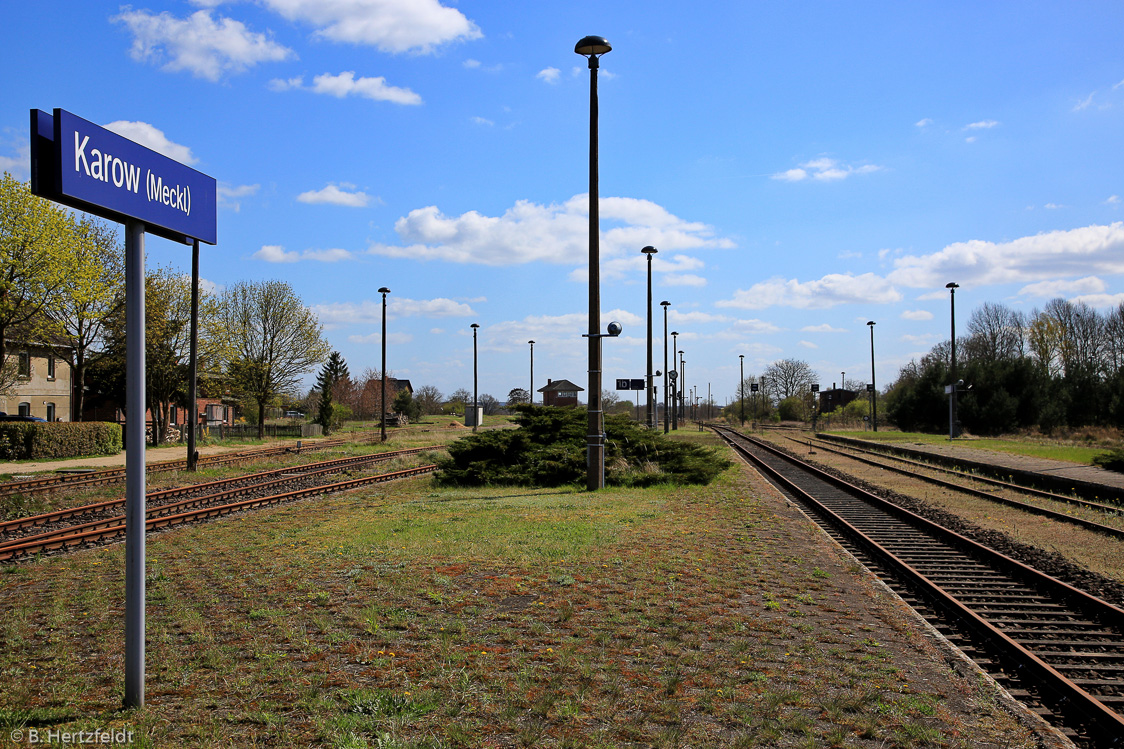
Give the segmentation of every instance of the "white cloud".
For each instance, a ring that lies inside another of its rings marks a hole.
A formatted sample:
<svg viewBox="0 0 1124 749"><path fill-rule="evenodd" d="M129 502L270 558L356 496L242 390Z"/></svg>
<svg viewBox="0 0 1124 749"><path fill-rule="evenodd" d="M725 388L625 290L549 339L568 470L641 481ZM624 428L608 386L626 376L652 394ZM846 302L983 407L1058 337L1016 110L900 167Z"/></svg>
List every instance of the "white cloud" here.
<svg viewBox="0 0 1124 749"><path fill-rule="evenodd" d="M442 44L455 41L476 39L483 36L478 27L458 10L441 5L436 0L285 0L263 0L263 4L287 19L308 23L317 28L316 35L338 42L373 45L385 52L398 53L409 51L427 53Z"/></svg>
<svg viewBox="0 0 1124 749"><path fill-rule="evenodd" d="M864 165L856 167L842 164L831 158L821 157L801 164L796 168L774 174L770 177L775 180L795 182L811 179L819 181L836 181L845 179L853 175L866 174L882 170L883 167L875 165Z"/></svg>
<svg viewBox="0 0 1124 749"><path fill-rule="evenodd" d="M494 121L479 116L475 116L471 118L471 123L482 126L494 126Z"/></svg>
<svg viewBox="0 0 1124 749"><path fill-rule="evenodd" d="M260 63L281 61L294 56L293 51L272 41L264 34L251 32L240 22L227 18L212 19L209 10L201 10L181 20L166 12L155 14L146 10L134 10L125 6L126 10L112 19L126 25L135 37L129 54L138 61L164 62L162 69L173 72L188 71L198 77L213 81L219 80L224 73L238 73Z"/></svg>
<svg viewBox="0 0 1124 749"><path fill-rule="evenodd" d="M968 130L991 129L1001 124L994 120L985 120L967 124L964 129Z"/></svg>
<svg viewBox="0 0 1124 749"><path fill-rule="evenodd" d="M501 266L537 262L567 265L584 265L588 257L588 196L583 193L561 204L543 205L521 200L501 216L491 217L472 211L453 217L446 216L435 206L416 209L396 221L395 228L404 245L374 244L368 252L384 256ZM712 228L702 223L684 221L653 202L637 199L608 197L600 200L600 213L602 224L601 257L608 263L616 258L632 258L631 263L643 260L637 249L651 243L663 251L733 247L733 241L717 236Z"/></svg>
<svg viewBox="0 0 1124 749"><path fill-rule="evenodd" d="M381 332L376 332L366 335L351 335L347 337L348 342L364 345L381 345ZM402 345L407 344L413 341L413 337L411 334L398 332L388 332L387 339L388 345Z"/></svg>
<svg viewBox="0 0 1124 749"><path fill-rule="evenodd" d="M348 189L353 189L354 185L343 183L339 186L331 183L319 190L301 193L296 199L300 202L311 204L328 204L349 207L365 207L371 198L362 191L349 192Z"/></svg>
<svg viewBox="0 0 1124 749"><path fill-rule="evenodd" d="M830 333L843 333L847 332L845 329L832 327L829 323L825 323L820 325L810 326L806 326L800 329L803 332Z"/></svg>
<svg viewBox="0 0 1124 749"><path fill-rule="evenodd" d="M1071 301L1075 303L1081 302L1095 308L1114 308L1124 304L1124 292L1117 294L1097 294L1081 295L1074 297Z"/></svg>
<svg viewBox="0 0 1124 749"><path fill-rule="evenodd" d="M877 304L900 301L902 296L886 279L870 273L857 276L846 274L829 274L817 280L806 282L776 278L755 284L747 290L737 289L732 299L715 301L717 307L751 309L761 309L773 306L786 306L805 309L821 309L849 303Z"/></svg>
<svg viewBox="0 0 1124 749"><path fill-rule="evenodd" d="M480 61L470 58L465 60L461 65L467 69L476 69L481 67Z"/></svg>
<svg viewBox="0 0 1124 749"><path fill-rule="evenodd" d="M287 79L274 79L269 84L269 89L280 92L295 89L304 90L323 95L330 95L339 98L354 96L404 105L419 105L423 103L421 96L407 88L403 88L387 85L384 77L364 77L356 78L354 71L346 71L337 75L325 74L316 76L311 86L304 86L302 77Z"/></svg>
<svg viewBox="0 0 1124 749"><path fill-rule="evenodd" d="M1068 297L1081 294L1100 294L1106 290L1107 284L1095 275L1082 278L1070 280L1049 280L1026 285L1018 291L1018 295L1051 299L1057 297Z"/></svg>
<svg viewBox="0 0 1124 749"><path fill-rule="evenodd" d="M919 128L923 128L933 124L933 120L929 118L923 118L923 119L915 123L915 126Z"/></svg>
<svg viewBox="0 0 1124 749"><path fill-rule="evenodd" d="M343 249L311 250L305 250L301 252L293 251L286 251L282 245L263 245L261 249L253 254L253 258L273 263L293 263L305 260L311 260L325 262L336 262L353 258L351 251Z"/></svg>
<svg viewBox="0 0 1124 749"><path fill-rule="evenodd" d="M932 313L925 310L906 310L901 313L900 318L905 320L918 321L925 321L933 319L935 317Z"/></svg>
<svg viewBox="0 0 1124 749"><path fill-rule="evenodd" d="M695 274L666 274L662 280L664 285L671 286L678 286L701 287L707 285L707 280L704 278Z"/></svg>
<svg viewBox="0 0 1124 749"><path fill-rule="evenodd" d="M1053 231L999 243L977 240L954 243L930 255L901 257L894 260L894 269L886 278L893 284L916 288L943 287L948 280L954 278L960 283L978 286L1008 283L1030 283L1091 274L1112 275L1124 273L1124 224L1116 222L1109 225L1094 225L1077 229Z"/></svg>
<svg viewBox="0 0 1124 749"><path fill-rule="evenodd" d="M419 317L438 318L471 316L477 314L469 305L457 302L447 298L438 298L427 300L417 300L391 295L387 297L387 318ZM358 303L348 302L314 305L310 308L318 315L321 322L327 326L337 327L343 325L381 323L382 304L380 300L368 300Z"/></svg>
<svg viewBox="0 0 1124 749"><path fill-rule="evenodd" d="M1060 204L1051 203L1047 203L1044 207L1050 210L1055 210L1064 207Z"/></svg>
<svg viewBox="0 0 1124 749"><path fill-rule="evenodd" d="M537 73L536 77L550 84L555 84L559 81L561 72L558 68L548 67Z"/></svg>
<svg viewBox="0 0 1124 749"><path fill-rule="evenodd" d="M7 172L18 178L22 178L30 173L30 145L26 143L18 148L14 157L0 156L0 173Z"/></svg>
<svg viewBox="0 0 1124 749"><path fill-rule="evenodd" d="M257 184L236 186L228 183L219 182L216 189L218 205L239 212L241 205L241 199L255 195L261 186Z"/></svg>
<svg viewBox="0 0 1124 749"><path fill-rule="evenodd" d="M1086 98L1081 100L1073 107L1073 111L1080 111L1085 109L1089 107L1092 103L1096 92L1094 91L1089 94Z"/></svg>
<svg viewBox="0 0 1124 749"><path fill-rule="evenodd" d="M1117 195L1112 195L1104 201L1105 204L1110 205L1116 205L1121 202L1121 198Z"/></svg>
<svg viewBox="0 0 1124 749"><path fill-rule="evenodd" d="M193 156L190 148L170 141L162 131L148 123L136 121L116 121L104 125L106 129L144 146L178 162L191 165L199 160Z"/></svg>
<svg viewBox="0 0 1124 749"><path fill-rule="evenodd" d="M810 349L817 349L820 347L815 343L808 341L802 340L797 343L802 347Z"/></svg>

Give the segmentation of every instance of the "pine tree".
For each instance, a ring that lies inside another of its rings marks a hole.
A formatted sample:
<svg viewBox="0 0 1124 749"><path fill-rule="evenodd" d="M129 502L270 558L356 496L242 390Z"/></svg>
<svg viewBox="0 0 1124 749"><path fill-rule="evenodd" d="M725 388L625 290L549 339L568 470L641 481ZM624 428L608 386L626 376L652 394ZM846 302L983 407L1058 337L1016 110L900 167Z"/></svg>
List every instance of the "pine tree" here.
<svg viewBox="0 0 1124 749"><path fill-rule="evenodd" d="M322 426L325 435L329 434L335 425L333 419L335 408L333 401L333 390L337 382L349 378L349 372L347 366L340 353L336 351L332 351L317 377L316 385L320 395L319 409L316 422Z"/></svg>

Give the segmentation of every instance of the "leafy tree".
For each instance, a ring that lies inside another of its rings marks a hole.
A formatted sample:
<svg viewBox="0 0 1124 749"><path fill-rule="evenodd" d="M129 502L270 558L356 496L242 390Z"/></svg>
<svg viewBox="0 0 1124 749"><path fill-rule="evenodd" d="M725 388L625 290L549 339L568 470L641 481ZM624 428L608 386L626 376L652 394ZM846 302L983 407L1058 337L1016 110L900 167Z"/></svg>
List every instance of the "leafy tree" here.
<svg viewBox="0 0 1124 749"><path fill-rule="evenodd" d="M449 400L446 405L456 412L466 413L467 406L472 402L473 396L471 392L464 388L459 388L450 395Z"/></svg>
<svg viewBox="0 0 1124 749"><path fill-rule="evenodd" d="M815 373L806 362L794 359L784 359L773 363L765 370L763 377L770 389L771 393L782 399L802 394L808 391L810 385L816 381Z"/></svg>
<svg viewBox="0 0 1124 749"><path fill-rule="evenodd" d="M66 212L52 203L31 194L29 186L5 172L0 180L0 393L7 393L16 382L16 364L8 361L6 347L8 338L18 329L23 337L41 337L35 326L41 321L41 314L67 276L71 264L67 244L71 220Z"/></svg>
<svg viewBox="0 0 1124 749"><path fill-rule="evenodd" d="M224 340L230 377L239 389L258 404L258 438L264 438L264 415L266 407L280 394L294 392L302 376L327 356L329 348L317 318L303 303L287 283L277 280L260 282L239 282L227 288L221 296L221 311L214 321Z"/></svg>
<svg viewBox="0 0 1124 749"><path fill-rule="evenodd" d="M325 435L330 434L340 421L334 397L334 391L338 382L343 379L349 377L348 369L346 364L339 352L332 351L317 377L316 386L320 396L317 417L315 422L321 425Z"/></svg>
<svg viewBox="0 0 1124 749"><path fill-rule="evenodd" d="M516 387L510 390L507 396L507 405L510 407L521 404L529 403L530 399L529 392L525 389Z"/></svg>
<svg viewBox="0 0 1124 749"><path fill-rule="evenodd" d="M85 403L85 379L89 361L101 355L105 348L108 321L124 302L124 253L113 224L84 215L72 228L70 244L71 266L45 310L49 328L48 340L61 345L55 346L56 354L67 361L72 368L75 397L74 416L81 421Z"/></svg>

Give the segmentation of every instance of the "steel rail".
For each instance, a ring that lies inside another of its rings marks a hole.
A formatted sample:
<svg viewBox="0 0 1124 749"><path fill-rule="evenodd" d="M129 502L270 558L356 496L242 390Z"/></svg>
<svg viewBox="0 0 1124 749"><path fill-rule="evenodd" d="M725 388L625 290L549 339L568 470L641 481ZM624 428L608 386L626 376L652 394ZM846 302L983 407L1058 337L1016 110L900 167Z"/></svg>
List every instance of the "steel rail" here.
<svg viewBox="0 0 1124 749"><path fill-rule="evenodd" d="M178 496L191 490L208 491L223 485L234 485L230 488L160 505L146 507L146 517L151 518L169 514L192 507L198 507L253 492L259 492L292 483L298 480L328 473L334 473L353 466L387 461L402 455L378 454L341 459L300 467L311 468L293 476L292 469L281 469L251 476L154 493L148 496L159 495ZM111 517L59 528L30 536L22 536L0 540L0 550L32 542L42 542L55 537L123 525L126 519L122 514ZM124 499L101 503L103 510L123 506ZM247 483L247 480L281 474L280 477L258 483ZM402 452L412 453L429 448L420 448Z"/></svg>
<svg viewBox="0 0 1124 749"><path fill-rule="evenodd" d="M421 475L438 470L437 466L432 464L395 472L334 483L265 497L255 498L213 507L209 507L179 514L148 518L146 522L146 531L229 514L249 509L307 497L350 490L369 484L380 483ZM59 536L40 542L29 542L0 548L0 560L4 560L45 551L80 545L121 535L125 532L125 524L108 528L89 530L71 535Z"/></svg>
<svg viewBox="0 0 1124 749"><path fill-rule="evenodd" d="M197 492L260 480L279 474L320 469L381 461L443 448L439 447L407 448L386 453L375 453L364 456L352 456L298 466L280 468L248 475L150 492L146 496L146 503ZM49 524L81 515L107 511L124 505L124 499L116 499L0 522L0 535L25 528Z"/></svg>
<svg viewBox="0 0 1124 749"><path fill-rule="evenodd" d="M114 483L124 480L125 467L115 467L84 473L22 480L0 484L0 496L10 496L14 494L53 490L59 488L69 488L75 486ZM282 446L227 453L201 457L197 465L206 468L234 462L243 462L287 453L296 451L293 446ZM157 473L186 469L186 459L151 463L146 465L146 473ZM300 451L309 452L347 444L345 440L327 440L303 446Z"/></svg>
<svg viewBox="0 0 1124 749"><path fill-rule="evenodd" d="M1040 506L1005 497L897 466L885 464L860 455L851 454L829 446L825 443L817 443L816 447L862 463L904 475L948 489L1012 507L1057 521L1077 525L1086 529L1124 540L1124 530ZM991 479L899 458L890 458L894 460L900 460L916 468L948 473L962 478L1001 486L1009 490L1046 496L1052 500L1067 502L1117 515L1124 514L1121 508L1078 500ZM793 437L786 438L800 443Z"/></svg>
<svg viewBox="0 0 1124 749"><path fill-rule="evenodd" d="M747 448L738 444L726 432L732 432L741 440L780 459L836 489L942 540L950 547L978 560L990 562L1000 569L1063 599L1087 612L1095 611L1104 625L1124 629L1124 611L1104 601L882 499L763 443L730 430L715 428L736 451L757 466L777 484L806 503L868 554L923 594L927 600L969 633L975 641L988 648L1027 682L1049 695L1058 710L1079 715L1077 719L1104 746L1115 746L1124 740L1124 717L980 615L939 584L822 503ZM1046 639L1053 646L1065 646L1065 642Z"/></svg>

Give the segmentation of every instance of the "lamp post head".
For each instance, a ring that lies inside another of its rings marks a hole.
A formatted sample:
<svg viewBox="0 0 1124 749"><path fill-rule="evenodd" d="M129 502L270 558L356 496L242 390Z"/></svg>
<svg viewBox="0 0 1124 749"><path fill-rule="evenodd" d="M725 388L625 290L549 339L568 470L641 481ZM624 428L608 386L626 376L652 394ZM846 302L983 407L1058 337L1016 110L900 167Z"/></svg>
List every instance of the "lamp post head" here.
<svg viewBox="0 0 1124 749"><path fill-rule="evenodd" d="M646 246L640 251L644 254L648 255L648 260L651 261L651 255L658 253L658 251L655 247L651 246Z"/></svg>
<svg viewBox="0 0 1124 749"><path fill-rule="evenodd" d="M378 289L378 292L384 294L390 293L390 289L386 287L382 287Z"/></svg>
<svg viewBox="0 0 1124 749"><path fill-rule="evenodd" d="M479 324L473 323L470 327L474 329L476 329L480 327Z"/></svg>
<svg viewBox="0 0 1124 749"><path fill-rule="evenodd" d="M872 327L876 324L875 321L869 321L865 324Z"/></svg>
<svg viewBox="0 0 1124 749"><path fill-rule="evenodd" d="M613 321L608 324L607 328L608 336L615 337L620 335L623 329L621 323Z"/></svg>
<svg viewBox="0 0 1124 749"><path fill-rule="evenodd" d="M590 66L594 66L597 58L613 49L610 44L604 37L596 36L586 36L577 42L574 49L575 53L590 58Z"/></svg>
<svg viewBox="0 0 1124 749"><path fill-rule="evenodd" d="M661 300L660 305L666 307L670 306L670 302L668 301L662 301Z"/></svg>
<svg viewBox="0 0 1124 749"><path fill-rule="evenodd" d="M672 331L672 335L675 336L679 335L678 334L678 332L676 331Z"/></svg>
<svg viewBox="0 0 1124 749"><path fill-rule="evenodd" d="M533 346L535 342L534 340L529 340L529 344Z"/></svg>
<svg viewBox="0 0 1124 749"><path fill-rule="evenodd" d="M945 288L952 290L954 290L955 288L959 288L959 285L954 282L951 282L947 284Z"/></svg>

